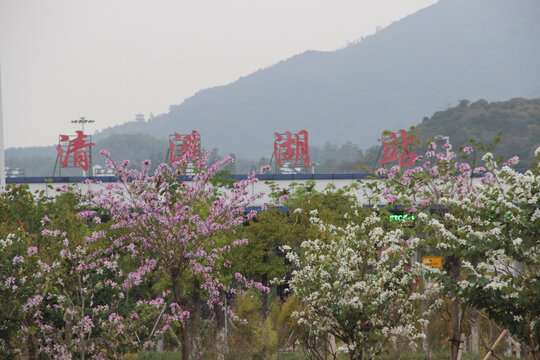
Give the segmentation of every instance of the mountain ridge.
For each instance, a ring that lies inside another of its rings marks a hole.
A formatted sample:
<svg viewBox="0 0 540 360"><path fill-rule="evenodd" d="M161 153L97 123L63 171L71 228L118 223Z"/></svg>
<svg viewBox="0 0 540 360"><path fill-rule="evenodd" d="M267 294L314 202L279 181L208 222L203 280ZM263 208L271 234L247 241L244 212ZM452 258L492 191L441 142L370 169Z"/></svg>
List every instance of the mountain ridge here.
<svg viewBox="0 0 540 360"><path fill-rule="evenodd" d="M536 91L534 84L540 83L540 72L534 65L540 49L540 27L535 19L540 17L540 5L530 0L444 0L404 18L354 44L335 51L307 51L243 77L232 83L200 91L180 104L170 106L170 110L137 128L138 132L146 132L154 136L165 137L170 133L198 130L206 147L244 155L268 156L272 148L274 132L308 130L312 143L321 145L328 141L339 144L351 141L369 146L375 143L382 130L403 128L418 122L426 115L454 104L460 99L484 99L494 101L526 96ZM136 131L127 124L95 135L104 136L110 133Z"/></svg>

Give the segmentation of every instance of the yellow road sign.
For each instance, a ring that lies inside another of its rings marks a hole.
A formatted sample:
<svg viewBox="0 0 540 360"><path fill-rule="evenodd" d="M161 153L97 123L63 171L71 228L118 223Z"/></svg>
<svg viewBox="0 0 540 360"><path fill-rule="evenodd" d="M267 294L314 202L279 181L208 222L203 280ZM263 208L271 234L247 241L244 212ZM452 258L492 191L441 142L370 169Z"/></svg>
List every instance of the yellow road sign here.
<svg viewBox="0 0 540 360"><path fill-rule="evenodd" d="M438 256L439 257L422 257L422 261L425 266L435 268L442 268L442 257Z"/></svg>

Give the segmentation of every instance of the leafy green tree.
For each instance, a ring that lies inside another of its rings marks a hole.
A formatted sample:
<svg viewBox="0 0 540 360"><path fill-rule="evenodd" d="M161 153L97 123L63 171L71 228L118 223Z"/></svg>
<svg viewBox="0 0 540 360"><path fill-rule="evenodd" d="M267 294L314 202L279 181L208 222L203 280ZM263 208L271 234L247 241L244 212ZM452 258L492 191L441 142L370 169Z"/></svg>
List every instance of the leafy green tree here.
<svg viewBox="0 0 540 360"><path fill-rule="evenodd" d="M293 219L288 212L278 210L274 208L266 211L261 211L258 215L241 229L241 235L248 240L248 245L234 249L232 253L233 271L238 271L250 278L260 282L265 286L270 287L270 281L276 278L284 278L292 270L280 248L284 245L298 244L299 239L303 237L303 233L304 227ZM263 293L261 312L266 316L269 304L267 293Z"/></svg>

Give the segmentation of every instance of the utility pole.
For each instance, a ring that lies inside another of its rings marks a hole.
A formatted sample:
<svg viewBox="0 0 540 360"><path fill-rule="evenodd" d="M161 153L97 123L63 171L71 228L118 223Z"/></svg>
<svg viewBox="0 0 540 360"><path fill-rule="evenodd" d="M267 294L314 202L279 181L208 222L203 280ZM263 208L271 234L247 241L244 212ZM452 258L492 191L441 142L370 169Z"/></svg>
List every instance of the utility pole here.
<svg viewBox="0 0 540 360"><path fill-rule="evenodd" d="M0 192L4 192L6 185L6 179L5 164L4 141L4 132L3 119L2 102L2 98L1 67L0 63Z"/></svg>

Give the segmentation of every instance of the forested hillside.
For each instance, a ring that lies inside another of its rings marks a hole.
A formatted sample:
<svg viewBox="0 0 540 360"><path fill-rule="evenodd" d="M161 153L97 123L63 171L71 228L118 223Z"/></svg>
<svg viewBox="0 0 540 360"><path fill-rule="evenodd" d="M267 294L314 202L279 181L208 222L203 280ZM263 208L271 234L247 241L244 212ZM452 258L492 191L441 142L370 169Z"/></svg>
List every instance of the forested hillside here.
<svg viewBox="0 0 540 360"><path fill-rule="evenodd" d="M418 127L424 140L438 135L449 136L452 144L456 147L468 145L471 138L486 144L492 142L498 132L504 133L500 142L494 149L494 154L506 157L516 155L520 157L520 168L527 167L534 159L534 151L540 144L540 99L527 100L522 98L516 98L508 101L487 103L484 99L471 103L467 100L462 100L459 105L436 113L430 118L426 117Z"/></svg>

